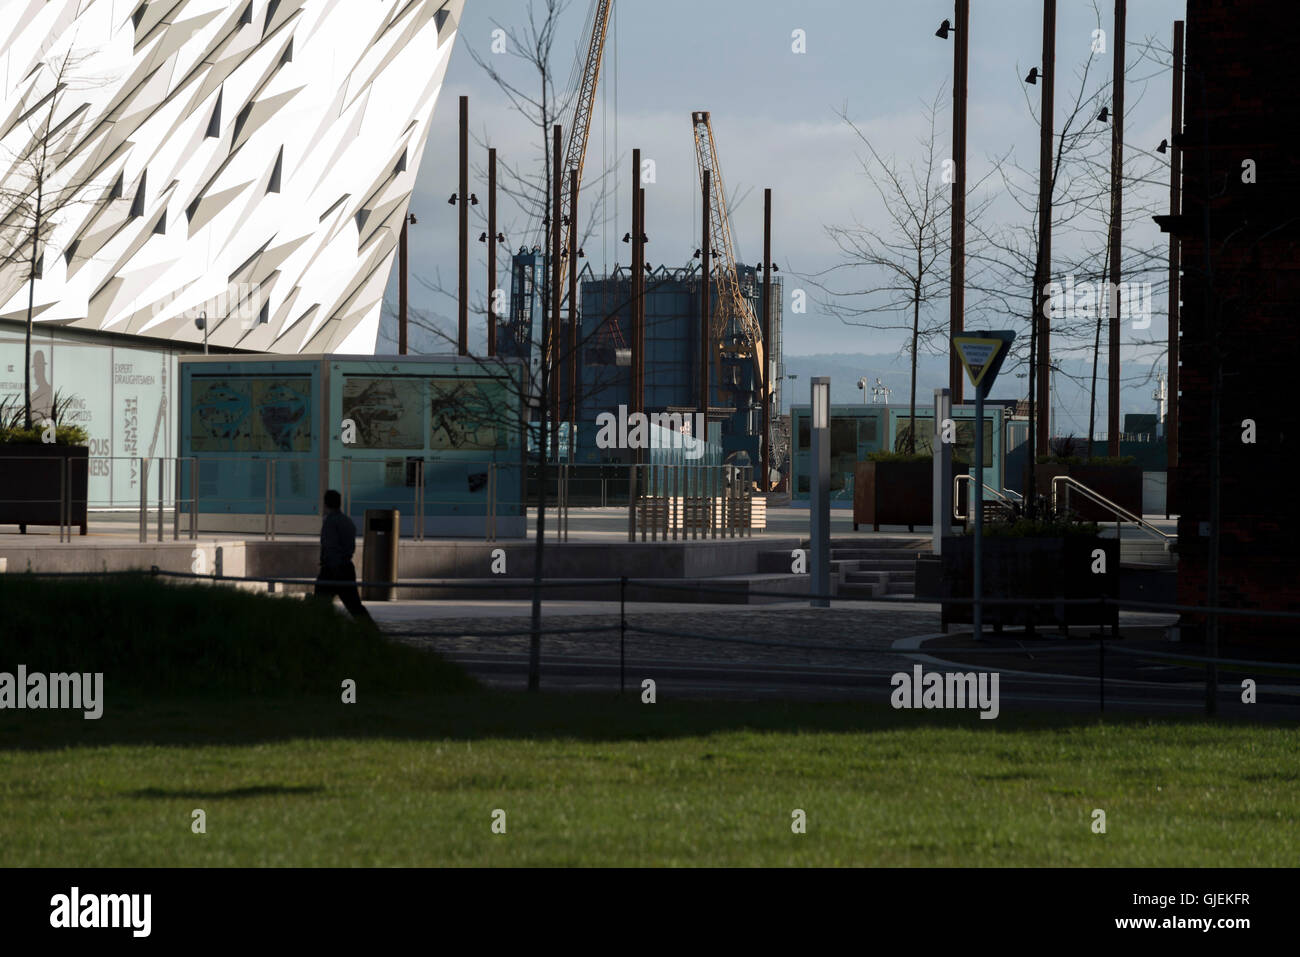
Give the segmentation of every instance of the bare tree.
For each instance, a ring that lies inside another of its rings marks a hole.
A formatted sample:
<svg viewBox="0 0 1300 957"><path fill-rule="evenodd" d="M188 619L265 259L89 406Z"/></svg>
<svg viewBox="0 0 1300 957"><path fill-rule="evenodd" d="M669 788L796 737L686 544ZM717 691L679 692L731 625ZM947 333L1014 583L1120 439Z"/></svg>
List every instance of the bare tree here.
<svg viewBox="0 0 1300 957"><path fill-rule="evenodd" d="M558 91L552 64L557 33L569 0L528 0L525 15L518 25L493 20L508 59L501 62L499 54L485 56L471 46L469 54L531 128L535 154L518 160L498 158L498 168L503 174L497 187L516 208L525 225L515 230L516 235L537 236L540 230L549 262L557 229L561 245L566 247L567 210L553 209L556 179L568 173L555 167L552 136L556 125L568 131L572 124L563 122L571 112L583 57L575 58L575 75L562 91ZM529 672L529 690L538 690L540 678L541 595L546 533L547 475L552 461L558 454L558 410L550 407L551 386L572 353L559 341L565 290L561 289L561 313L554 310L549 268L542 282L541 336L530 336L529 349L538 349L541 360L536 383L526 374L519 397L524 413L525 453L528 411L534 396L537 400L536 462L538 475L535 504L537 518L535 544ZM516 79L497 64L512 61L522 65L527 81ZM442 339L447 335L431 318L421 317L416 324ZM433 281L417 277L429 290L454 298L435 274ZM588 239L603 208L594 203L583 237ZM564 249L569 269L578 269L577 249Z"/></svg>
<svg viewBox="0 0 1300 957"><path fill-rule="evenodd" d="M908 451L915 454L916 385L919 347L941 339L947 324L929 316L931 304L947 298L949 236L943 228L951 210L951 189L939 142L938 119L946 93L943 87L923 107L927 133L918 139L919 157L902 168L895 157L883 158L870 139L843 109L838 114L865 146L870 156L858 158L864 174L882 205L888 224L884 228L865 225L859 220L850 225L826 225L825 230L842 254L841 261L811 278L815 285L827 295L822 305L843 322L872 329L908 331L911 376ZM865 272L866 282L840 286L835 280L846 271L855 277ZM986 198L969 209L968 220L978 221L990 202ZM972 188L977 192L987 175Z"/></svg>
<svg viewBox="0 0 1300 957"><path fill-rule="evenodd" d="M990 227L978 222L971 223L981 242L971 254L977 265L970 283L973 312L1025 318L1031 335L1018 337L1007 368L1028 367L1030 406L1035 406L1037 376L1054 374L1070 378L1089 390L1091 411L1095 406L1095 382L1100 346L1099 329L1113 303L1112 295L1081 296L1072 310L1059 298L1042 297L1052 322L1053 356L1092 351L1092 383L1070 374L1054 360L1048 370L1037 368L1038 323L1034 315L1039 247L1038 222L1038 170L1026 168L1009 159L995 161L1003 194L1011 204L1013 220ZM1053 259L1046 277L1064 276L1081 288L1107 290L1109 257L1110 127L1098 117L1113 88L1111 78L1100 71L1097 53L1092 51L1076 70L1064 113L1058 111L1049 190L1052 211ZM1167 288L1166 267L1158 235L1152 232L1152 244L1133 241L1161 208L1160 192L1168 186L1159 179L1159 162L1148 150L1127 150L1121 182L1125 191L1123 273L1133 281L1150 278L1153 292ZM1137 93L1129 101L1130 112L1138 107L1150 80L1160 72L1142 61L1155 59L1145 54L1130 61L1124 82ZM1037 122L1039 108L1024 86L1027 109ZM1153 340L1134 339L1132 344L1157 345ZM1094 2L1094 13L1100 27L1100 10ZM1138 379L1149 380L1151 373L1145 369ZM1092 425L1090 421L1088 449L1091 453ZM1142 49L1151 50L1151 40Z"/></svg>
<svg viewBox="0 0 1300 957"><path fill-rule="evenodd" d="M5 138L17 144L17 148L3 147L5 157L0 158L0 302L10 294L5 276L25 267L28 292L25 338L23 407L26 430L33 427L31 356L36 279L41 278L44 253L49 251L48 241L70 207L91 201L89 184L60 174L60 166L71 149L81 108L68 109L67 96L83 81L77 74L86 57L70 49L58 57L42 62L34 74L29 99L35 101Z"/></svg>

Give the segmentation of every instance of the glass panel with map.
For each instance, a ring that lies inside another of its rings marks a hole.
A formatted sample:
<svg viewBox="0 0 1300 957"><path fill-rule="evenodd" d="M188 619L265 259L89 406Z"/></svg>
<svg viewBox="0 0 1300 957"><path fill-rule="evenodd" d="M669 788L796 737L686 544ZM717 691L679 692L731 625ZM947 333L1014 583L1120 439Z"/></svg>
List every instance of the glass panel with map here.
<svg viewBox="0 0 1300 957"><path fill-rule="evenodd" d="M507 383L490 379L436 378L429 380L431 421L430 448L434 450L479 451L505 450L511 447L511 439L520 425L512 418Z"/></svg>
<svg viewBox="0 0 1300 957"><path fill-rule="evenodd" d="M196 452L310 452L312 444L311 429L311 379L307 377L197 377L193 379L191 405L191 451Z"/></svg>
<svg viewBox="0 0 1300 957"><path fill-rule="evenodd" d="M356 424L356 435L352 447L364 449L424 449L424 418L423 381L415 378L347 376L344 381L342 400L342 416Z"/></svg>

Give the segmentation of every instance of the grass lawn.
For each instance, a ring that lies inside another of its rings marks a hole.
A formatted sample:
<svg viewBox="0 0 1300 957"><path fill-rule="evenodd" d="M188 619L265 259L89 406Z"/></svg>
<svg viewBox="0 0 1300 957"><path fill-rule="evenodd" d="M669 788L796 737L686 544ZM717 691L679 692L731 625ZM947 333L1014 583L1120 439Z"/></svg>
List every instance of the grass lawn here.
<svg viewBox="0 0 1300 957"><path fill-rule="evenodd" d="M0 723L0 866L476 865L893 865L1294 866L1298 848L1295 731L1281 727L1004 716L993 723L965 715L889 711L873 706L621 701L602 696L465 695L356 703L240 701L112 706L97 723L53 712L2 713ZM1093 808L1106 810L1107 834L1091 832ZM791 833L792 810L807 813L807 834ZM191 811L207 814L207 834L191 833ZM505 810L506 834L491 832L493 810Z"/></svg>
<svg viewBox="0 0 1300 957"><path fill-rule="evenodd" d="M1299 848L1296 732L1292 727L1042 714L980 720L974 712L894 711L882 705L640 701L640 697L500 694L482 691L458 666L367 632L318 603L140 579L43 582L0 575L0 671L104 673L104 715L85 721L79 711L0 710L0 866L765 865L1295 865ZM356 681L356 703L341 702L341 682ZM1106 834L1092 832L1094 808L1106 811ZM206 813L206 834L190 829L195 808ZM794 810L806 813L806 834L791 831ZM505 811L505 833L493 833L493 811Z"/></svg>

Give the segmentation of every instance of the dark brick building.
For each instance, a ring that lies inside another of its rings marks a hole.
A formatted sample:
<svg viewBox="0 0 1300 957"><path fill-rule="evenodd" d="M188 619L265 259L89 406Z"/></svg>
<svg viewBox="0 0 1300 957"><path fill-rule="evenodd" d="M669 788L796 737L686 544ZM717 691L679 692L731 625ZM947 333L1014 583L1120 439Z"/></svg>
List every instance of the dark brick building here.
<svg viewBox="0 0 1300 957"><path fill-rule="evenodd" d="M1184 129L1174 142L1180 147L1183 167L1182 213L1167 225L1181 239L1182 301L1178 422L1179 601L1190 604L1206 604L1212 559L1207 528L1213 509L1211 461L1215 377L1219 375L1220 498L1219 605L1300 612L1300 321L1300 99L1296 79L1300 56L1295 0L1187 0ZM1222 618L1220 640L1243 643L1300 646L1300 621ZM1190 634L1203 634L1203 620L1184 616ZM1254 422L1254 443L1245 442L1247 421Z"/></svg>

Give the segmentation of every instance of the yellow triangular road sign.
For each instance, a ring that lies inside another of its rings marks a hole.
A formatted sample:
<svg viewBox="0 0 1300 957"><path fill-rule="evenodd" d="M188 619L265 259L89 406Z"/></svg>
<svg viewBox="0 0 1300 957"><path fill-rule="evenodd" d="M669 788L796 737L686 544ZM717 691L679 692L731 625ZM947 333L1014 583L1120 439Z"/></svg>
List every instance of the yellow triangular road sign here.
<svg viewBox="0 0 1300 957"><path fill-rule="evenodd" d="M996 361L1006 343L1003 339L968 336L955 336L952 341L973 386L978 387L989 370L1001 364Z"/></svg>

